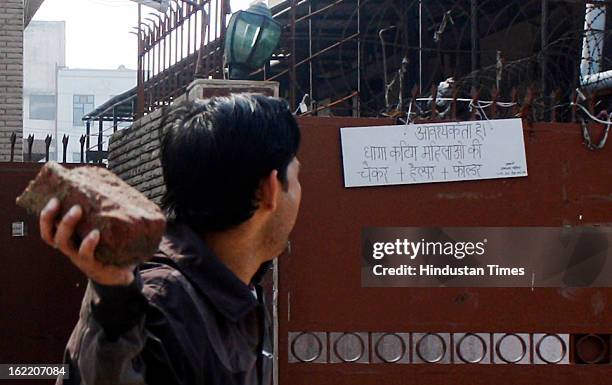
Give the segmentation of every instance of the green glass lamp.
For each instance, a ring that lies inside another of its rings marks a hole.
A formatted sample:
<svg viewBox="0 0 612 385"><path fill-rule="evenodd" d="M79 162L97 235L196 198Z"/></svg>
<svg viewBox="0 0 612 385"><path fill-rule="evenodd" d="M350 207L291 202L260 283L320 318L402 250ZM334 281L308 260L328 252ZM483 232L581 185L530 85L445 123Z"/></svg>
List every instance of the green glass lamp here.
<svg viewBox="0 0 612 385"><path fill-rule="evenodd" d="M264 2L257 2L245 11L239 11L233 14L228 25L224 51L224 60L229 69L229 79L247 79L249 73L264 66L269 59L279 43L281 34L281 25L273 19L270 10Z"/></svg>

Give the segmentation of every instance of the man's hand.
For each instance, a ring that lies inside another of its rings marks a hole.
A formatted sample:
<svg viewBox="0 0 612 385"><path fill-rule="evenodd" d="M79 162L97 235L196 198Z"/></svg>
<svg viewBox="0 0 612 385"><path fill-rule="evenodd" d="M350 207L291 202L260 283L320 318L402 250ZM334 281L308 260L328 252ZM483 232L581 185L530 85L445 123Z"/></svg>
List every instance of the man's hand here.
<svg viewBox="0 0 612 385"><path fill-rule="evenodd" d="M100 238L100 233L97 229L90 232L82 241L78 248L72 243L75 229L83 214L81 207L75 204L57 224L58 215L60 211L60 204L58 198L52 198L41 212L39 220L41 237L47 244L58 249L70 259L74 265L78 268L89 278L99 284L112 286L121 285L129 285L134 279L134 266L120 267L102 264L94 258L94 252Z"/></svg>

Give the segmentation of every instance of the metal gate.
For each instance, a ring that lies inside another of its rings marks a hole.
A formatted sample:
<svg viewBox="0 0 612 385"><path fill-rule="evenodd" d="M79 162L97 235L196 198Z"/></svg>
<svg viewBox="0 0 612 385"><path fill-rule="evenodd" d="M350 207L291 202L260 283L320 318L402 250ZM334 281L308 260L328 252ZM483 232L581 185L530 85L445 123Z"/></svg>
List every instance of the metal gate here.
<svg viewBox="0 0 612 385"><path fill-rule="evenodd" d="M529 177L523 178L348 189L343 188L339 127L392 124L388 119L302 118L303 144L301 150L303 198L299 219L291 239L291 252L279 260L278 308L280 384L429 384L608 384L611 376L612 288L362 288L360 283L361 229L365 226L408 226L431 227L454 226L552 226L612 223L612 149L609 145L600 151L590 151L584 146L580 125L565 123L535 123L524 128Z"/></svg>
<svg viewBox="0 0 612 385"><path fill-rule="evenodd" d="M0 264L0 363L58 364L62 362L63 351L71 331L77 321L81 300L85 286L83 275L64 257L60 253L44 244L40 237L36 217L27 214L25 210L15 205L15 198L23 191L27 184L39 171L41 163L0 163ZM53 380L20 380L18 384L53 384ZM6 380L7 385L17 382Z"/></svg>

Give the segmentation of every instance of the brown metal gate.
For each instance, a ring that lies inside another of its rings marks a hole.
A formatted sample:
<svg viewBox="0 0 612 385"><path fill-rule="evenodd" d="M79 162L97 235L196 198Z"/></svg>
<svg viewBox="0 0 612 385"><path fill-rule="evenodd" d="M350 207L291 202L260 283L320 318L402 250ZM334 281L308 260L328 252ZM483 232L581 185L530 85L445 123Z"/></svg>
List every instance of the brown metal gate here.
<svg viewBox="0 0 612 385"><path fill-rule="evenodd" d="M301 177L304 193L300 216L292 240L292 253L280 259L279 306L279 368L281 384L540 384L601 384L610 383L610 336L612 332L611 289L362 289L360 285L360 235L362 226L553 226L586 223L612 223L612 151L609 146L596 153L583 147L580 128L573 124L538 123L524 131L530 177L525 178L439 184L344 189L342 180L339 127L390 124L385 120L364 119L302 118L303 144L300 155L303 166ZM39 164L1 163L0 172L1 267L0 272L0 363L59 363L69 333L77 318L85 279L65 259L39 241L36 220L14 205L14 199L38 170ZM495 339L509 333L526 334L527 365L460 365L454 346L460 341L460 333L481 333L489 349L489 360L495 361ZM537 345L542 336L539 332L567 337L569 365L538 365ZM414 347L423 336L423 332L447 344L444 359L448 364L416 364ZM385 363L376 350L381 338L404 344L405 354L395 363ZM346 357L342 343L355 340L363 351L356 362L343 362ZM12 237L12 224L25 221L26 237ZM299 347L312 341L305 354ZM603 364L581 364L592 360Z"/></svg>
<svg viewBox="0 0 612 385"><path fill-rule="evenodd" d="M360 281L360 235L363 226L551 226L612 223L612 149L610 144L601 151L588 151L584 145L578 124L536 123L524 130L529 176L524 178L448 183L345 189L343 185L339 127L391 124L388 120L332 118L302 118L303 144L301 150L303 199L299 218L291 242L291 253L282 257L279 263L279 360L280 384L470 384L607 384L611 382L610 347L612 328L612 289L486 288L362 288ZM459 345L465 333L477 333L486 350L485 364L461 364ZM524 341L523 365L505 365L498 340ZM423 338L444 348L440 361L448 364L421 363L417 346ZM567 348L564 364L544 365L546 344ZM396 348L397 357L381 355L381 337L388 351Z"/></svg>
<svg viewBox="0 0 612 385"><path fill-rule="evenodd" d="M58 364L62 362L64 348L70 333L78 318L78 312L84 290L85 278L61 254L44 244L40 238L37 219L15 205L15 199L39 170L41 164L33 163L0 163L0 258L1 262L0 275L0 363ZM33 384L37 385L55 382L50 380L20 380L19 384ZM22 221L25 226L25 236L13 236L13 223L18 231ZM13 384L18 382L6 380L6 384Z"/></svg>

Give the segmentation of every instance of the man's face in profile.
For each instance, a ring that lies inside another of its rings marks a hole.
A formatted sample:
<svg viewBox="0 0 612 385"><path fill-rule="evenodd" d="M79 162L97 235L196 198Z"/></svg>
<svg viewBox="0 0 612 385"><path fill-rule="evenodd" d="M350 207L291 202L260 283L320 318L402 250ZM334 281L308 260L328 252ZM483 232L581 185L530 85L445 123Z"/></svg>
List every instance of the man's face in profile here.
<svg viewBox="0 0 612 385"><path fill-rule="evenodd" d="M270 236L269 241L273 252L271 257L273 258L281 254L285 249L291 232L295 224L301 200L301 186L299 180L300 163L296 156L287 167L287 179L286 188L282 188L279 198L277 209L271 219L269 231Z"/></svg>

